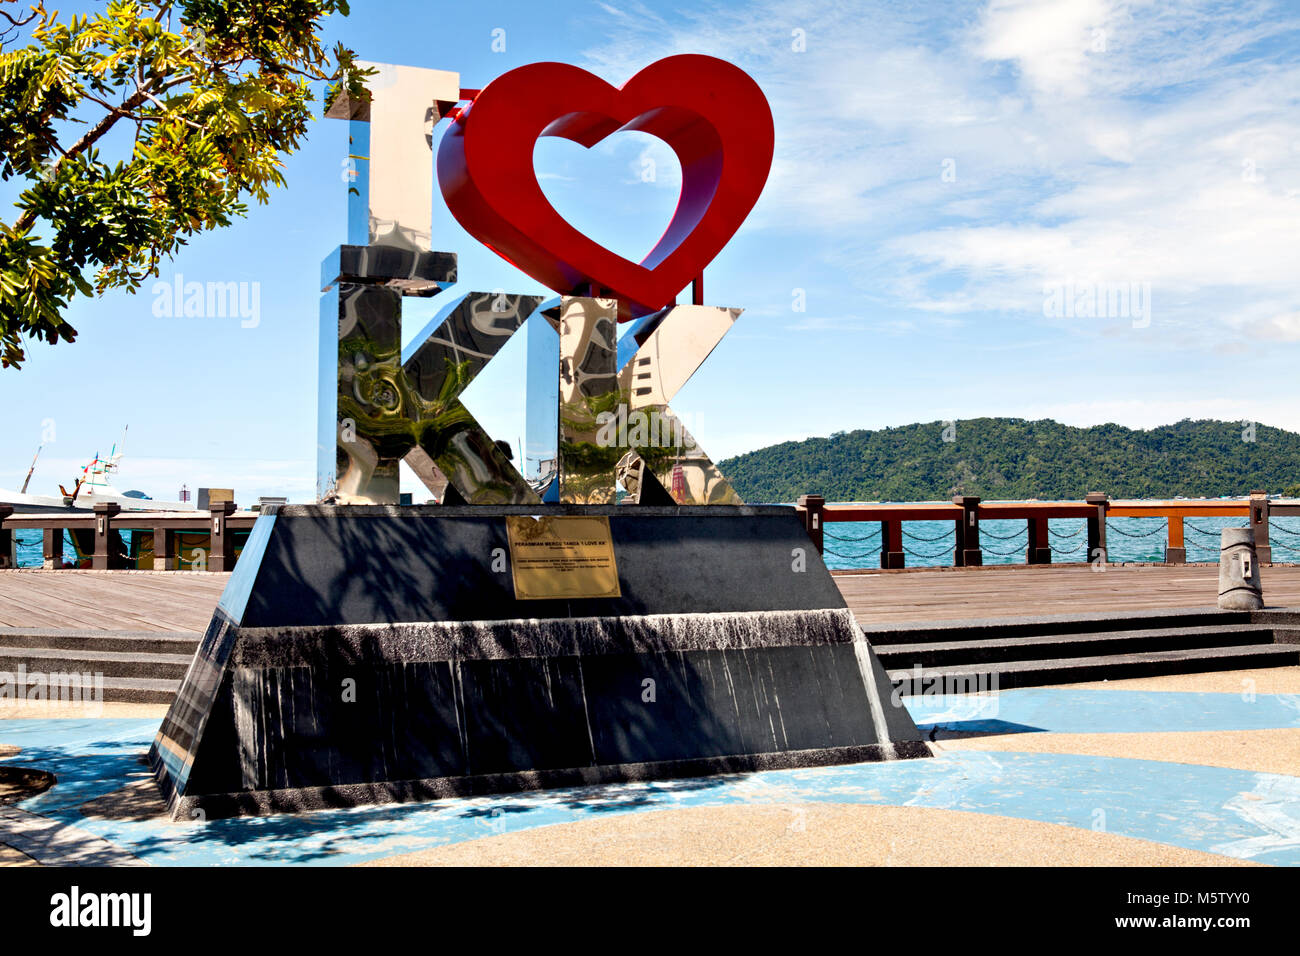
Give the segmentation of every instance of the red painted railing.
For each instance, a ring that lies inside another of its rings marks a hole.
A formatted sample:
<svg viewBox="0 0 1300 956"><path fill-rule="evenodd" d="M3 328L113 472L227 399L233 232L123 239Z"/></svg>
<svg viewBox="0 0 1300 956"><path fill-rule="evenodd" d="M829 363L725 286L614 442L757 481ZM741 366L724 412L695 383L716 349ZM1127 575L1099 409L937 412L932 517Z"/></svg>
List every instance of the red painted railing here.
<svg viewBox="0 0 1300 956"><path fill-rule="evenodd" d="M1047 564L1052 562L1048 520L1056 518L1086 519L1087 535L1083 561L1106 561L1106 518L1111 517L1166 517L1169 541L1165 550L1165 563L1185 563L1184 519L1200 517L1248 517L1250 526L1255 529L1257 551L1262 562L1272 562L1269 538L1270 516L1300 516L1300 501L1271 501L1265 492L1252 492L1248 498L1200 500L1111 500L1103 493L1090 493L1084 501L1033 501L983 502L976 496L955 496L951 502L844 504L827 504L820 495L802 495L796 506L806 529L820 553L825 551L824 526L833 522L880 522L880 568L904 568L906 555L902 541L905 521L953 521L955 530L953 566L978 566L984 562L979 529L982 521L1011 519L1027 521L1026 563Z"/></svg>

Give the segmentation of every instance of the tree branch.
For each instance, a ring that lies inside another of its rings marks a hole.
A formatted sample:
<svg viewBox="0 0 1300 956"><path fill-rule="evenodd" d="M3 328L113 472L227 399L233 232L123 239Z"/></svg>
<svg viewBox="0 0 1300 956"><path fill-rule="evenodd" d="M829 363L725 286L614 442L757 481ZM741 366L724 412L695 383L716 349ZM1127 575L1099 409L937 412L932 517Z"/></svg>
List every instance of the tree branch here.
<svg viewBox="0 0 1300 956"><path fill-rule="evenodd" d="M63 156L52 168L52 172L62 161L75 157L92 145L102 137L123 117L138 119L131 112L148 100L156 101L151 92L162 92L186 82L190 82L195 78L191 75L187 74L161 83L151 81L131 95L117 107L107 107L110 111L92 127L69 149L63 152ZM35 212L28 208L16 221L13 228L16 233L23 233L30 229L37 217Z"/></svg>
<svg viewBox="0 0 1300 956"><path fill-rule="evenodd" d="M28 15L19 19L11 15L0 8L0 17L2 17L11 25L3 32L8 33L10 29L20 28L30 22L38 16L40 11L35 7L31 7ZM0 2L13 2L13 0L0 0Z"/></svg>

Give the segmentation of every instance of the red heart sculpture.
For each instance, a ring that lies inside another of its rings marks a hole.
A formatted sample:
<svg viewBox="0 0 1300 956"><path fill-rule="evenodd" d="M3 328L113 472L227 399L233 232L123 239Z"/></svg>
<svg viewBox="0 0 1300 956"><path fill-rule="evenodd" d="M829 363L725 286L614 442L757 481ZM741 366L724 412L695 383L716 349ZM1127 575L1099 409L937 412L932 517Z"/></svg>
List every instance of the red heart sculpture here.
<svg viewBox="0 0 1300 956"><path fill-rule="evenodd" d="M663 308L721 251L757 201L770 169L774 143L772 115L762 91L746 73L725 61L702 55L678 55L654 62L618 88L572 65L544 62L517 68L492 81L457 118L440 142L437 161L439 184L451 212L467 231L527 274L562 294L587 294L591 287L619 299L621 320ZM539 136L561 136L590 147L620 129L652 133L672 146L681 164L683 183L678 205L665 233L640 265L620 257L584 236L559 215L544 196L533 169L534 144Z"/></svg>

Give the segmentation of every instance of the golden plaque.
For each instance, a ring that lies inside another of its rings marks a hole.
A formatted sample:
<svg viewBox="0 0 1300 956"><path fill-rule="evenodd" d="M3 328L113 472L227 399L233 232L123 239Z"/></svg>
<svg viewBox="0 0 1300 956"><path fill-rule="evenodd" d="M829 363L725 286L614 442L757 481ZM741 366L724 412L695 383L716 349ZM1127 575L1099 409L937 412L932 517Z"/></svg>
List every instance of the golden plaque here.
<svg viewBox="0 0 1300 956"><path fill-rule="evenodd" d="M515 597L519 600L620 597L621 593L608 516L506 516Z"/></svg>

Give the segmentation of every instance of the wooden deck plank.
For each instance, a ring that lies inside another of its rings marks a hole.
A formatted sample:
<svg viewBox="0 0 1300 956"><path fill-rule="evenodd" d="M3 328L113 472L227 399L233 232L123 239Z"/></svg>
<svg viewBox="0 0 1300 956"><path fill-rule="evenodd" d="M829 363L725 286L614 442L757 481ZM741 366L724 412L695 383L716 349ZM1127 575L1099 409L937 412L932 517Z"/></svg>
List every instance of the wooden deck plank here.
<svg viewBox="0 0 1300 956"><path fill-rule="evenodd" d="M836 573L835 580L863 627L896 622L1214 606L1217 598L1217 565L1159 566L1113 565L1099 572L1084 564ZM204 631L229 574L176 572L10 571L0 571L0 626L116 629L163 631ZM1300 566L1265 566L1261 570L1266 601L1271 606L1300 606Z"/></svg>
<svg viewBox="0 0 1300 956"><path fill-rule="evenodd" d="M0 571L0 626L80 628L166 631L204 631L229 575L222 573L155 572L33 571Z"/></svg>
<svg viewBox="0 0 1300 956"><path fill-rule="evenodd" d="M1218 565L1161 566L1157 565L1112 565L1099 572L1084 564L1046 567L1017 566L961 569L927 569L836 574L836 582L861 624L1052 614L1063 614L1215 606L1218 592ZM1266 602L1271 606L1300 606L1300 566L1263 566L1261 573Z"/></svg>

